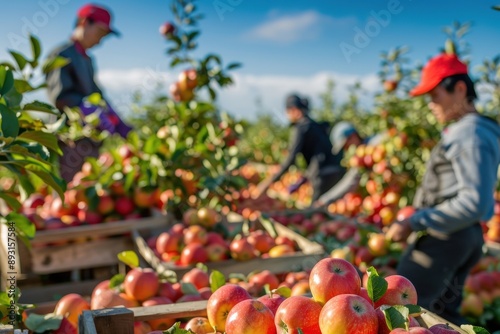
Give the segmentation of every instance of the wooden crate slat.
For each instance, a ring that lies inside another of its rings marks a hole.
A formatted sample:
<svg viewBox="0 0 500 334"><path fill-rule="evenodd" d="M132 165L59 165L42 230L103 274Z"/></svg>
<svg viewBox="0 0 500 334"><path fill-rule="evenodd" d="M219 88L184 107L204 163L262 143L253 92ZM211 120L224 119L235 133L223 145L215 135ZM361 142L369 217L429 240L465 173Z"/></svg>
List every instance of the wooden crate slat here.
<svg viewBox="0 0 500 334"><path fill-rule="evenodd" d="M146 321L161 318L181 318L202 317L206 317L207 315L206 309L207 305L207 300L201 301L189 302L174 304L162 305L158 305L147 307L140 307L130 308L133 312L136 321Z"/></svg>
<svg viewBox="0 0 500 334"><path fill-rule="evenodd" d="M32 272L40 274L45 274L79 269L112 265L118 263L117 254L123 251L133 249L133 242L127 237L119 237L58 246L46 247L38 249L33 249L32 256Z"/></svg>
<svg viewBox="0 0 500 334"><path fill-rule="evenodd" d="M162 227L167 225L169 220L169 216L158 216L156 217L150 217L124 220L93 225L85 225L54 230L43 230L37 232L33 242L44 243L57 242L63 240L79 239L87 237L105 236L116 235L127 233L138 227L146 229Z"/></svg>
<svg viewBox="0 0 500 334"><path fill-rule="evenodd" d="M34 247L30 250L17 239L16 246L16 253L15 270L9 270L6 261L1 261L0 268L2 278L6 277L7 273L13 271L17 273L18 280L23 280L37 274L47 274L77 269L92 268L118 264L116 254L124 250L133 249L134 245L130 236L124 236L111 239L105 238L113 235L123 235L131 232L134 228L149 229L155 229L169 226L173 218L169 215L157 215L152 217L135 219L92 225L85 225L54 230L46 230L38 231L32 241L32 245L44 245L39 247ZM7 258L8 242L8 227L4 224L0 224L0 258ZM0 285L4 289L6 280L2 279ZM65 243L58 245L50 245L50 243ZM81 240L76 242L67 243L72 240ZM89 241L80 241L86 239L92 239Z"/></svg>
<svg viewBox="0 0 500 334"><path fill-rule="evenodd" d="M427 310L423 309L424 312L418 317L416 319L422 327L429 328L434 325L439 324L446 324L446 323L451 327L458 332L464 334L468 334L458 326L455 325L444 319L436 314L433 313Z"/></svg>

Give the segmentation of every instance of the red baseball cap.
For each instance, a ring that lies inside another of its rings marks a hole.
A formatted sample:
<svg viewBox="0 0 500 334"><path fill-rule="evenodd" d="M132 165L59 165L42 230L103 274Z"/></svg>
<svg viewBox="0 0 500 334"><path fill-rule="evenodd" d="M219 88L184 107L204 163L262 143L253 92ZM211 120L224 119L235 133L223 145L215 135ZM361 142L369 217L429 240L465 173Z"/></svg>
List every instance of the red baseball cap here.
<svg viewBox="0 0 500 334"><path fill-rule="evenodd" d="M425 65L423 69L420 83L410 91L410 96L416 96L426 94L436 87L442 80L450 76L461 74L468 74L467 65L460 61L457 56L444 53L433 58Z"/></svg>
<svg viewBox="0 0 500 334"><path fill-rule="evenodd" d="M98 5L92 4L87 4L80 8L77 14L78 18L86 18L91 19L95 22L101 23L105 25L109 29L109 33L112 33L116 35L120 35L120 33L111 27L111 15L109 11L103 7Z"/></svg>

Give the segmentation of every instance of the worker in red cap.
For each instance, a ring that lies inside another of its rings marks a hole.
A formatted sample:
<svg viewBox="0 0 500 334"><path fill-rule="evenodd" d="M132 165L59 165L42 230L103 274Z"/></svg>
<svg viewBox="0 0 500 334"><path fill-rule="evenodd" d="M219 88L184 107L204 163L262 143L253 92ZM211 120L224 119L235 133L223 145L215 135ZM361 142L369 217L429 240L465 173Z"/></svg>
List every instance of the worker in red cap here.
<svg viewBox="0 0 500 334"><path fill-rule="evenodd" d="M70 60L67 65L50 71L46 77L48 95L52 103L63 112L67 108L78 107L84 117L92 114L97 116L99 120L98 130L107 131L112 134L117 133L123 137L126 137L131 128L124 123L105 98L102 91L95 81L93 62L87 51L99 43L106 36L110 34L118 35L117 31L111 27L111 13L103 7L93 4L86 4L77 11L77 21L70 40L52 51L49 58L60 56ZM63 154L60 161L61 176L68 182L72 179L75 173L80 170L86 156L97 156L100 144L93 141L88 138L84 138L70 145L61 143ZM94 99L87 99L91 95L96 96L96 92L101 98L97 104Z"/></svg>
<svg viewBox="0 0 500 334"><path fill-rule="evenodd" d="M482 255L483 237L480 222L490 220L494 211L494 190L497 183L497 174L500 161L500 127L495 121L479 114L474 105L476 94L473 83L468 75L467 66L455 55L441 54L430 60L422 70L421 82L409 93L414 96L427 94L430 98L429 107L439 123L445 125L440 140L433 149L420 187L417 192L413 204L417 209L416 213L409 218L392 224L387 232L387 237L396 241L405 240L414 230L413 239L398 265L398 274L405 276L413 283L417 291L418 304L441 316L449 321L459 325L465 322L459 313L465 280L471 269L479 260Z"/></svg>

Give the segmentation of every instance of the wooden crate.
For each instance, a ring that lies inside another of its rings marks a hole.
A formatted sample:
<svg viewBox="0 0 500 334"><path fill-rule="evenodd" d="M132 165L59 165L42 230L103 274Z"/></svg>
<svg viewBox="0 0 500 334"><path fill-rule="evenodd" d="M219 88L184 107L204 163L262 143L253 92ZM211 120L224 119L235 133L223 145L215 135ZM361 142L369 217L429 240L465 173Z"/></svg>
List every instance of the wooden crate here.
<svg viewBox="0 0 500 334"><path fill-rule="evenodd" d="M217 270L226 275L234 273L250 274L252 271L268 269L274 273L280 273L310 269L321 259L326 255L324 249L320 244L311 241L292 231L286 227L278 223L273 223L271 227L264 225L269 233L288 237L296 242L301 251L295 253L276 258L258 258L247 261L237 261L232 259L218 262L209 262L205 263L209 270ZM138 230L134 230L133 233L134 242L139 252L146 262L154 268L159 274L164 273L168 276L173 270L178 275L182 275L194 267L192 266L177 266L171 263L162 261L147 244L146 239L151 236L150 231ZM229 224L234 225L239 223L234 222Z"/></svg>
<svg viewBox="0 0 500 334"><path fill-rule="evenodd" d="M33 247L29 250L19 239L16 243L14 270L10 270L6 261L2 261L0 269L2 276L2 289L6 281L4 278L12 273L16 273L17 279L21 280L42 274L54 273L89 268L109 266L118 264L117 253L135 248L130 233L138 225L142 229L156 228L168 225L168 218L164 216L155 217L136 219L92 225L65 228L56 230L48 230L38 231L32 242ZM0 258L7 258L8 250L7 226L2 224L0 228Z"/></svg>
<svg viewBox="0 0 500 334"><path fill-rule="evenodd" d="M79 334L106 334L110 333L133 334L134 321L145 321L160 318L189 318L199 316L206 317L206 313L207 301L199 301L185 303L165 305L160 305L148 307L126 308L119 308L90 311L84 311L79 320ZM466 332L442 318L428 311L426 311L416 318L422 327L428 328L436 324L442 324L447 323L454 329L460 333L466 334Z"/></svg>

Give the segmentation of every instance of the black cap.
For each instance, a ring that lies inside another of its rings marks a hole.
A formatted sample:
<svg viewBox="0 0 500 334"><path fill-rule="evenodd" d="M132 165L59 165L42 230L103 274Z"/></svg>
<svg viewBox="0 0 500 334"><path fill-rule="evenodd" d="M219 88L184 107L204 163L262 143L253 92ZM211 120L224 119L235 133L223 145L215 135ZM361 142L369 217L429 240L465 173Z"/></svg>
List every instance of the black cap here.
<svg viewBox="0 0 500 334"><path fill-rule="evenodd" d="M286 99L285 105L287 109L290 108L295 107L300 109L303 111L308 111L309 107L309 103L307 99L306 98L302 98L296 94L290 94Z"/></svg>

